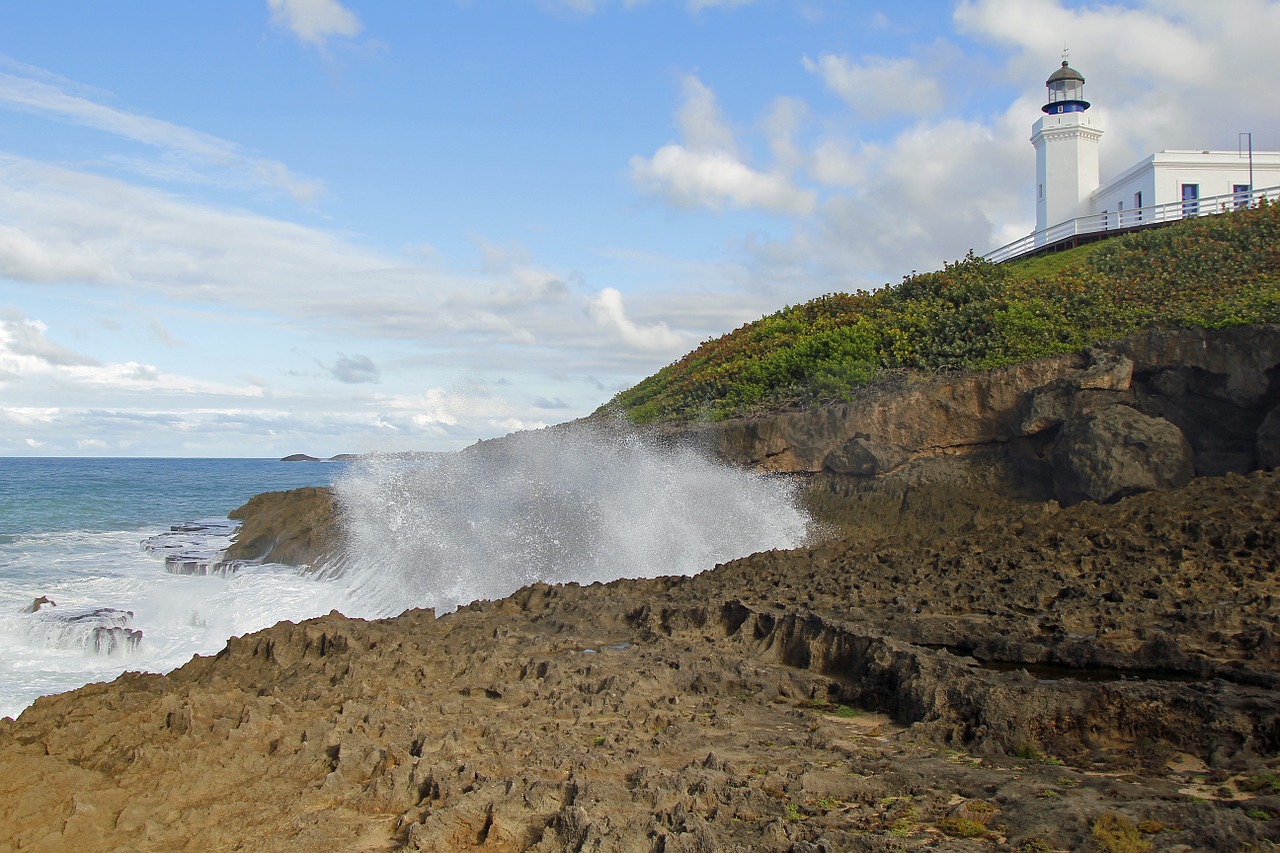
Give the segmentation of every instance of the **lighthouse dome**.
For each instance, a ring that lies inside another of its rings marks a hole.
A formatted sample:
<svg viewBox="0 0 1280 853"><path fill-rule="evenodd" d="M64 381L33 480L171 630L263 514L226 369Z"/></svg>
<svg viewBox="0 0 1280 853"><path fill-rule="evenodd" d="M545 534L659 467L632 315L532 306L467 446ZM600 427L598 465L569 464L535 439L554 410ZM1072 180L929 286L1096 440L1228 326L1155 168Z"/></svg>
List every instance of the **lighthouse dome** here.
<svg viewBox="0 0 1280 853"><path fill-rule="evenodd" d="M1085 79L1082 74L1068 65L1067 61L1063 60L1062 65L1046 81L1048 92L1048 102L1042 108L1042 112L1049 114L1080 112L1087 110L1090 105L1084 98L1083 91Z"/></svg>
<svg viewBox="0 0 1280 853"><path fill-rule="evenodd" d="M1086 79L1078 71L1070 67L1065 59L1059 68L1046 80L1046 85L1051 86L1055 83L1068 80L1077 81L1082 85Z"/></svg>

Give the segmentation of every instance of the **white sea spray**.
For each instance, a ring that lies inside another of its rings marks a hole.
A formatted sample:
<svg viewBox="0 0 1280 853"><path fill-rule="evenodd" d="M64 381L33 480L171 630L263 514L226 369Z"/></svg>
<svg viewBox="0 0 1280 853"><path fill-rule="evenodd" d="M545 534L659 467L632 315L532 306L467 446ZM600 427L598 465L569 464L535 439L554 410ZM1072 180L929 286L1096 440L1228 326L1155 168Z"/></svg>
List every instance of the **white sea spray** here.
<svg viewBox="0 0 1280 853"><path fill-rule="evenodd" d="M414 606L446 611L473 600L500 598L534 581L588 583L615 579L694 574L728 560L766 549L796 547L806 538L810 519L798 508L793 483L725 465L690 447L661 447L630 431L615 429L554 429L523 433L448 456L374 457L352 466L333 486L347 526L348 550L345 578L361 615L389 615Z"/></svg>

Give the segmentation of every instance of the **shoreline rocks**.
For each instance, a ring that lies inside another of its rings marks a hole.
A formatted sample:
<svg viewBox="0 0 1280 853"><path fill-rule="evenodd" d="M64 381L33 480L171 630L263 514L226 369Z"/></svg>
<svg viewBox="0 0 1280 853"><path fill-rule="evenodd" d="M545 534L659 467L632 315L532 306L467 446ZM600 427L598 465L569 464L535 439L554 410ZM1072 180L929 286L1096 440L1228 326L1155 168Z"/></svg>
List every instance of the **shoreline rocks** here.
<svg viewBox="0 0 1280 853"><path fill-rule="evenodd" d="M322 487L306 487L283 492L270 492L257 495L244 505L229 513L229 518L241 521L241 526L224 556L224 561L269 562L300 566L317 566L339 557L341 549L341 530L331 491Z"/></svg>
<svg viewBox="0 0 1280 853"><path fill-rule="evenodd" d="M39 701L16 722L0 722L0 818L19 849L114 848L501 850L1087 850L1097 826L1126 825L1155 850L1237 850L1280 842L1280 690L1280 597L1275 595L1280 473L1197 479L1182 488L1056 510L1043 507L971 533L922 542L902 533L871 546L849 540L745 557L693 577L527 587L500 601L477 602L440 618L425 610L371 623L335 614L242 637L166 676L137 674Z"/></svg>
<svg viewBox="0 0 1280 853"><path fill-rule="evenodd" d="M1251 470L1272 457L1280 386L1280 327L1157 333L998 371L875 390L854 404L666 432L666 441L697 441L729 461L808 479L808 499L834 536L804 549L758 553L696 575L586 585L533 584L501 600L476 602L444 616L421 610L374 623L332 615L254 633L164 676L136 674L38 701L16 721L0 721L0 820L16 849L685 851L1084 850L1124 837L1134 850L1234 852L1275 848L1280 832L1280 472ZM327 489L260 495L240 510L239 556L314 564L342 557L338 517ZM463 452L501 450L502 438Z"/></svg>

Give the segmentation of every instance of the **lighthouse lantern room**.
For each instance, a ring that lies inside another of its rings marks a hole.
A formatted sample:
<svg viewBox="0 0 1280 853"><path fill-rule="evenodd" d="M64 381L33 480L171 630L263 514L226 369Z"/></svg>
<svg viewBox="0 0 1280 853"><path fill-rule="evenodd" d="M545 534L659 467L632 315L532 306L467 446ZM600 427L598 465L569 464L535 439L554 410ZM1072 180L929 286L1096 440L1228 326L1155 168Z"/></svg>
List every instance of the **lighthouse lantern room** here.
<svg viewBox="0 0 1280 853"><path fill-rule="evenodd" d="M1064 60L1060 68L1053 73L1046 82L1048 90L1049 101L1041 110L1046 113L1081 112L1088 109L1090 105L1083 97L1084 77Z"/></svg>

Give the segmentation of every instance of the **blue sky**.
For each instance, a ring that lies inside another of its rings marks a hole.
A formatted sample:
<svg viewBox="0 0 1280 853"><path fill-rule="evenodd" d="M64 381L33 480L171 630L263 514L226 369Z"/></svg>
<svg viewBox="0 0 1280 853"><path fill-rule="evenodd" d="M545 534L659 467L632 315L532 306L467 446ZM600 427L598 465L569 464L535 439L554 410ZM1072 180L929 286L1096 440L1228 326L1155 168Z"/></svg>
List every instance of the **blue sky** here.
<svg viewBox="0 0 1280 853"><path fill-rule="evenodd" d="M1280 116L1260 94L1280 84L1280 1L1072 3L1055 0L865 3L824 0L432 0L418 3L306 0L100 3L0 1L0 455L268 456L462 447L478 439L579 417L703 341L776 309L828 292L877 286L1029 233L1033 223L1031 126L1065 45L1103 122L1103 179L1155 149L1236 149L1238 132L1252 131L1256 149L1280 149Z"/></svg>

